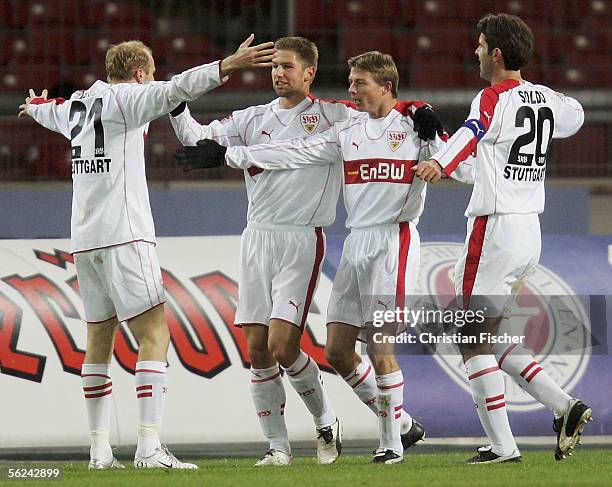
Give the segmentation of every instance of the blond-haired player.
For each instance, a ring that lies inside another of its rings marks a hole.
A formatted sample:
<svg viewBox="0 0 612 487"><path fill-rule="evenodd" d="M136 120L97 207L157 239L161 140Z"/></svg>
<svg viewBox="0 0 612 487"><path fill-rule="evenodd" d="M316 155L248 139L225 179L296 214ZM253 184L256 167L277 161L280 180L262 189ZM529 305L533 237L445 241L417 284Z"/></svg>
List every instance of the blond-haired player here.
<svg viewBox="0 0 612 487"><path fill-rule="evenodd" d="M135 468L167 468L194 469L196 465L178 461L160 442L159 435L167 389L166 372L166 356L169 343L169 332L164 313L165 294L155 248L156 241L145 176L144 137L149 122L169 112L185 100L192 100L223 83L226 76L237 69L256 66L268 67L274 51L272 42L250 46L255 36L251 35L234 54L222 60L190 69L165 82L154 82L155 63L150 49L139 41L129 41L111 47L106 54L107 82L98 80L89 89L77 92L68 100L46 98L46 89L40 97L31 90L19 114L27 114L43 126L65 136L71 141L73 190L71 229L71 251L74 255L87 324L87 346L82 372L82 383L89 421L91 441L89 469L123 468L113 455L109 441L109 434L112 386L110 367L115 333L120 321L126 321L139 344L135 391L139 408L138 442L134 462Z"/></svg>

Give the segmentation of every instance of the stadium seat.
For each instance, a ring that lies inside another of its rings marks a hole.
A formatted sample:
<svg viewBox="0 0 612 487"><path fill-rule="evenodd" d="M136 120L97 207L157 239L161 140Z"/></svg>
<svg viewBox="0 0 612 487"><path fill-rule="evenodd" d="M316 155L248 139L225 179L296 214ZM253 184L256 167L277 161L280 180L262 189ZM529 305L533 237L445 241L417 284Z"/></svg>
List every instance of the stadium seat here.
<svg viewBox="0 0 612 487"><path fill-rule="evenodd" d="M8 29L13 27L13 11L12 4L11 0L0 0L0 29Z"/></svg>
<svg viewBox="0 0 612 487"><path fill-rule="evenodd" d="M455 63L447 62L441 63L434 60L421 57L413 60L410 67L410 75L409 84L410 88L432 89L451 88L456 88L464 85L463 66L455 61Z"/></svg>
<svg viewBox="0 0 612 487"><path fill-rule="evenodd" d="M365 0L343 0L338 4L337 18L339 25L345 25L350 24L356 21L363 23L367 23L371 20L386 20L389 27L393 21L400 21L402 14L399 0L379 0L375 1Z"/></svg>
<svg viewBox="0 0 612 487"><path fill-rule="evenodd" d="M61 70L61 80L72 83L80 89L88 89L97 79L106 80L106 75L102 66L93 66L89 67L77 65L75 66L64 66Z"/></svg>
<svg viewBox="0 0 612 487"><path fill-rule="evenodd" d="M149 30L152 24L151 16L148 10L142 6L139 1L119 0L93 0L91 9L92 14L97 26L101 28L132 28Z"/></svg>
<svg viewBox="0 0 612 487"><path fill-rule="evenodd" d="M387 27L383 22L375 25L359 25L345 26L342 31L339 58L343 61L347 58L366 51L375 50L391 54L394 58L399 47L396 43L392 30Z"/></svg>
<svg viewBox="0 0 612 487"><path fill-rule="evenodd" d="M415 49L424 53L449 53L457 55L471 55L476 46L476 41L470 38L468 28L463 24L457 22L443 21L431 21L426 28L417 27L414 32Z"/></svg>
<svg viewBox="0 0 612 487"><path fill-rule="evenodd" d="M606 124L591 124L583 127L576 136L570 138L554 140L551 151L552 159L550 170L557 176L571 176L590 177L605 175L608 163L607 144L608 138L606 133L609 129Z"/></svg>
<svg viewBox="0 0 612 487"><path fill-rule="evenodd" d="M82 0L64 0L60 1L54 0L21 0L18 7L14 10L15 26L20 28L29 27L44 27L55 28L62 27L68 29L92 27L95 25L93 16L89 12L89 2Z"/></svg>
<svg viewBox="0 0 612 487"><path fill-rule="evenodd" d="M151 45L156 64L165 64L170 67L175 66L182 68L189 67L223 58L223 52L219 49L207 38L202 36L190 34L169 34L162 36L156 36Z"/></svg>
<svg viewBox="0 0 612 487"><path fill-rule="evenodd" d="M75 48L75 37L63 29L49 29L33 28L19 36L13 37L10 43L10 61L21 65L28 64L43 64L47 63L56 64L63 62L76 63Z"/></svg>
<svg viewBox="0 0 612 487"><path fill-rule="evenodd" d="M0 75L0 87L4 90L21 92L26 96L28 88L33 88L38 94L43 88L47 88L57 83L60 79L59 69L55 66L51 65L39 66L41 65L30 65L16 66L10 65L5 67Z"/></svg>

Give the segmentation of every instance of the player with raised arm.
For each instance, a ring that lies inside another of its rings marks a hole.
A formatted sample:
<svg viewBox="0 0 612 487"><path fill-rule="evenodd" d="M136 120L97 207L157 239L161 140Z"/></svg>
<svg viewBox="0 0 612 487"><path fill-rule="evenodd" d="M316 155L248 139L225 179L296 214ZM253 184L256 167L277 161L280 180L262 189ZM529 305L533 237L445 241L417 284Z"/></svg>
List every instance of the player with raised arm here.
<svg viewBox="0 0 612 487"><path fill-rule="evenodd" d="M251 393L262 430L271 447L256 466L285 465L291 463L291 451L284 418L285 392L278 365L286 372L290 382L313 416L318 438L318 463L333 463L340 453L341 429L322 383L318 366L300 347L300 340L317 283L325 251L325 238L322 228L333 223L342 177L342 168L338 165L327 165L292 171L267 171L251 166L244 171L249 203L246 228L242 236L239 298L235 322L245 332L251 363ZM181 155L184 168L200 167L198 139L213 139L224 147L245 146L296 138L308 138L329 129L334 123L359 114L343 103L318 99L309 94L316 73L318 53L315 44L301 37L289 37L276 40L277 52L273 60L272 83L278 98L269 103L234 112L223 120L200 126L183 106L173 112L172 123L181 142L187 146ZM439 123L437 116L425 104L416 102L405 107L415 111L421 136L433 138ZM376 413L375 384L371 375L370 381L355 389L360 398ZM405 444L409 446L410 417L405 413L402 422ZM352 383L356 384L361 377L353 377Z"/></svg>
<svg viewBox="0 0 612 487"><path fill-rule="evenodd" d="M274 51L272 42L250 47L255 36L251 35L234 54L220 61L196 67L175 76L168 82L153 82L155 66L151 50L139 41L129 41L111 47L106 54L107 82L98 80L87 90L74 93L70 99L46 99L46 89L40 97L31 90L18 115L27 114L43 126L63 135L71 141L73 190L71 229L71 252L74 256L87 325L87 347L82 372L82 382L89 422L91 442L89 469L124 468L113 456L109 440L112 387L110 367L115 334L121 321L126 321L139 344L138 360L135 372L140 424L134 463L135 468L162 468L195 469L196 465L179 461L160 443L159 436L167 388L166 367L169 332L164 312L165 293L155 249L155 235L145 174L144 137L149 122L169 112L185 100L192 100L221 84L230 73L238 69L269 66Z"/></svg>
<svg viewBox="0 0 612 487"><path fill-rule="evenodd" d="M474 188L467 210L468 230L464 248L455 267L455 293L464 308L486 309L486 328L496 333L503 316L512 306L513 296L540 258L541 238L538 214L544 210L544 182L548 151L552 138L564 138L575 134L584 122L584 111L577 101L541 85L536 85L522 79L520 70L527 62L533 50L533 35L528 26L516 16L499 14L486 16L478 22L479 38L476 54L480 63L480 75L492 85L481 91L472 102L469 117L442 149L431 158L415 167L416 175L426 181L436 182L443 172L451 176L468 158L473 166ZM503 370L536 399L554 411L554 428L557 433L556 459L561 460L571 453L592 413L588 406L564 392L521 345L486 344L462 349L469 384L479 417L491 445L482 449L467 463L495 463L520 460L520 453L513 439L505 408Z"/></svg>
<svg viewBox="0 0 612 487"><path fill-rule="evenodd" d="M226 161L228 165L249 170L277 170L337 166L343 172L344 199L348 214L346 225L352 230L345 242L342 256L333 285L327 316L328 327L326 350L328 361L379 417L380 444L373 458L374 463L389 464L402 462L404 447L424 438L423 428L403 412L403 374L391 349L368 342L368 353L373 365L363 362L354 349L358 336L373 320L373 313L386 305L403 307L405 296L411 294L417 281L420 251L416 225L423 208L426 184L418 180L413 181L414 173L410 169L431 146L437 150L443 141L438 137L429 143L421 141L414 132L413 103L397 102L398 72L391 56L373 50L350 59L349 93L357 109L363 113L351 115L347 120L338 122L322 134L306 138L249 147L223 147L210 140L199 141L201 165L213 167ZM402 436L402 421L408 428ZM375 297L388 297L388 302Z"/></svg>

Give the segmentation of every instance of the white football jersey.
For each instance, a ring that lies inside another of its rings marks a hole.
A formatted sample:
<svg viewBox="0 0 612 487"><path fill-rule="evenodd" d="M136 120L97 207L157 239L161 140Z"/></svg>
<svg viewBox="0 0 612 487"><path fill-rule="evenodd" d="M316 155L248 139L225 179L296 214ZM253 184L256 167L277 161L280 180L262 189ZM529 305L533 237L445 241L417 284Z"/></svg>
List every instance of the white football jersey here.
<svg viewBox="0 0 612 487"><path fill-rule="evenodd" d="M540 213L544 210L545 197L544 186L547 157L552 139L569 137L578 131L584 120L583 107L574 99L557 93L545 86L509 79L481 91L472 102L469 117L443 148L433 156L441 165L447 175L451 175L464 160L473 165L473 191L465 216L480 216L496 214L517 214Z"/></svg>
<svg viewBox="0 0 612 487"><path fill-rule="evenodd" d="M423 208L426 186L420 179L414 180L414 172L411 168L424 156L439 149L443 141L439 138L429 143L422 142L414 131L411 114L415 107L412 103L400 102L383 118L373 119L362 113L357 114L344 121L334 124L330 130L310 138L246 147L231 147L226 154L226 162L232 167L248 168L252 166L275 170L302 168L330 164L341 167L344 184L344 200L348 215L346 226L350 228L364 228L377 225L410 221L417 223Z"/></svg>
<svg viewBox="0 0 612 487"><path fill-rule="evenodd" d="M144 135L149 122L169 112L183 101L192 100L221 84L219 62L193 68L173 77L171 81L163 82L109 84L98 79L88 90L75 92L69 100L58 99L48 100L36 99L27 107L27 113L46 128L62 134L71 141L73 192L71 230L71 253L136 241L155 242L155 234L146 181L144 154Z"/></svg>
<svg viewBox="0 0 612 487"><path fill-rule="evenodd" d="M236 111L221 121L216 120L207 125L201 125L192 118L187 108L176 117L171 117L171 122L180 141L184 146L195 145L199 139L210 138L227 147L246 146L298 138L306 138L329 129L335 122L347 119L350 112L359 114L342 103L318 99L310 96L291 109L282 109L278 98L267 104ZM245 169L244 174L249 204L247 218L248 222L282 225L327 226L333 223L341 184L341 168L335 165L314 166L298 171L267 171L254 167Z"/></svg>

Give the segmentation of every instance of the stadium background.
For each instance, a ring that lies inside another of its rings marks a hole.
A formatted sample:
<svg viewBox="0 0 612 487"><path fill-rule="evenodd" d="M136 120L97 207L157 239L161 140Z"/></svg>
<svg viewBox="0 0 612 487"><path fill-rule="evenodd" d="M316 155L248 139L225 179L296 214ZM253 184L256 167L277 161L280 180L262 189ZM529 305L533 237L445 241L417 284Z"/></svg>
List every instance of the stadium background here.
<svg viewBox="0 0 612 487"><path fill-rule="evenodd" d="M562 275L580 293L612 294L609 268L612 261L612 81L610 71L612 8L609 1L595 0L453 2L449 0L407 1L249 0L171 1L0 0L0 202L5 214L0 222L0 239L67 238L69 234L70 177L69 152L64 138L42 129L26 118L14 117L29 88L51 88L52 95L67 96L75 89L89 86L96 78L104 79L103 60L109 44L137 37L152 47L157 66L156 78L162 80L193 65L209 62L230 53L252 31L259 42L297 33L318 43L320 58L313 94L328 98L346 98L346 57L373 48L392 53L400 69L400 98L420 98L433 104L450 132L463 121L474 94L486 84L479 79L475 55L475 21L487 12L504 11L520 15L532 28L536 38L536 55L524 72L525 79L550 85L579 99L586 109L586 123L579 133L570 139L554 142L547 170L547 210L542 219L545 247L543 262L558 271L570 254L579 261ZM241 172L224 169L202 174L183 174L176 166L172 156L178 144L167 119L152 122L147 143L147 171L158 235L165 237L192 235L238 235L245 224L246 205ZM189 105L201 122L274 98L268 69L235 74L226 85ZM462 215L470 190L446 182L432 190L420 226L423 241L459 242L465 224ZM53 430L41 440L31 433L20 438L5 415L0 449L52 442ZM337 223L327 232L331 239L326 275L332 277L343 234L344 211L340 202ZM604 372L586 390L605 390L597 404L610 403L611 360L607 357L595 357ZM66 375L66 364L58 362L50 342L37 330L31 336L41 335L49 358L47 377L59 381ZM42 247L49 255L66 243L24 244L22 258L28 261L25 269L42 270L30 250ZM0 266L4 294L9 295L5 278L14 273L29 274L16 265L4 246ZM436 424L433 436L474 436L474 430L459 428L453 432L453 417ZM40 316L30 309L24 313L21 340L27 337ZM68 438L64 446L86 442L84 415L74 407L76 428L82 433L77 443ZM15 379L0 359L0 382L13 387ZM85 345L76 321L68 324L79 346ZM51 390L44 390L50 405L61 406ZM37 395L19 385L25 399L36 401ZM77 377L70 380L71 394L78 398ZM7 403L11 411L21 407L19 398ZM252 438L257 436L255 418L249 418ZM610 425L604 425L596 432L610 436ZM240 414L250 414L246 396ZM529 424L516 434L530 435ZM354 420L372 422L365 413ZM458 404L469 407L465 396Z"/></svg>

